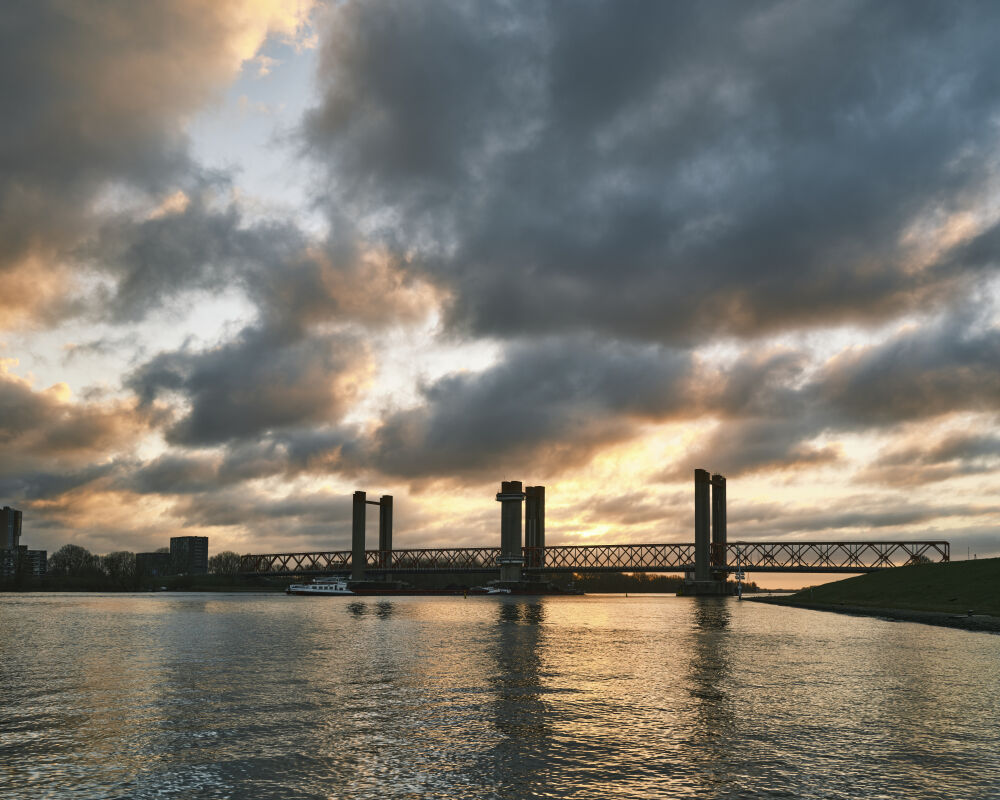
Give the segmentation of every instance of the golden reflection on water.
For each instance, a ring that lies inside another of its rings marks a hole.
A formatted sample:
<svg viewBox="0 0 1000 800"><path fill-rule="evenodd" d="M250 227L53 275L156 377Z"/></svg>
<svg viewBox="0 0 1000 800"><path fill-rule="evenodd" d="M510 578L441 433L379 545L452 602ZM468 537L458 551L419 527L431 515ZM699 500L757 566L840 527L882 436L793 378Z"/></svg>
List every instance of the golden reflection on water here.
<svg viewBox="0 0 1000 800"><path fill-rule="evenodd" d="M218 797L486 798L733 797L991 797L998 771L995 711L1000 704L1000 637L741 603L731 599L658 597L288 598L281 596L149 595L108 597L22 596L0 602L0 667L10 680L0 686L0 775L5 798L39 797L42 785L55 797L213 798Z"/></svg>

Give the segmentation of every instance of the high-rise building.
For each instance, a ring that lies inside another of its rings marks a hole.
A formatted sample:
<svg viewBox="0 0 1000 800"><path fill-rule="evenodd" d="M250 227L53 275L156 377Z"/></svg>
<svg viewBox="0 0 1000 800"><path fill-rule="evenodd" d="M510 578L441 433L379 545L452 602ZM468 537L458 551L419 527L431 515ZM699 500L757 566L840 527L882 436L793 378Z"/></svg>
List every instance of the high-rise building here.
<svg viewBox="0 0 1000 800"><path fill-rule="evenodd" d="M0 578L7 579L11 579L21 573L21 565L27 548L22 546L17 548L8 548L0 549Z"/></svg>
<svg viewBox="0 0 1000 800"><path fill-rule="evenodd" d="M17 550L21 534L22 520L22 512L12 508L5 506L0 510L0 550Z"/></svg>
<svg viewBox="0 0 1000 800"><path fill-rule="evenodd" d="M208 574L208 537L188 536L170 538L170 553L173 572L180 574Z"/></svg>

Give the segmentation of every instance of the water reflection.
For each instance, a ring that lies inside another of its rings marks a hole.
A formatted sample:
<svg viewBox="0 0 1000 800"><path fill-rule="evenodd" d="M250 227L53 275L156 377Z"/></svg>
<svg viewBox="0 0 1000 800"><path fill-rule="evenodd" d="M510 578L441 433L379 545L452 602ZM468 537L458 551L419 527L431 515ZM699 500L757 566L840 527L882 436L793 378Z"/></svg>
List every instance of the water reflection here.
<svg viewBox="0 0 1000 800"><path fill-rule="evenodd" d="M0 715L0 782L4 800L62 797L208 800L222 797L283 798L572 798L659 797L732 798L996 798L997 708L1000 704L1000 637L776 608L709 598L326 598L304 603L280 597L122 598L18 598L0 606Z"/></svg>
<svg viewBox="0 0 1000 800"><path fill-rule="evenodd" d="M361 617L367 614L368 608L366 603L359 601L351 601L346 607L349 613L350 613L356 617Z"/></svg>
<svg viewBox="0 0 1000 800"><path fill-rule="evenodd" d="M688 725L687 755L699 776L699 783L723 794L738 790L731 763L733 755L731 742L739 724L731 696L733 689L733 640L730 600L720 597L699 597L692 600L693 604L688 666L688 691L694 702L694 712Z"/></svg>
<svg viewBox="0 0 1000 800"><path fill-rule="evenodd" d="M544 769L551 730L543 697L541 652L544 647L545 608L543 600L525 601L511 598L497 602L494 646L490 649L496 666L488 680L493 691L492 705L492 720L495 731L501 736L496 740L493 760L495 788L503 796L526 796L539 771Z"/></svg>

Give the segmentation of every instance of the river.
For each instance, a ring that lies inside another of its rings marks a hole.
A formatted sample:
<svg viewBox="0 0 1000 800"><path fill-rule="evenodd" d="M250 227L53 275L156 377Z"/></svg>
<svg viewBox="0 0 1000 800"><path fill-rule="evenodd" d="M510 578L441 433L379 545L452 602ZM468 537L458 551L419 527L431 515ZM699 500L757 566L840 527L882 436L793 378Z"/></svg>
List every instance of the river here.
<svg viewBox="0 0 1000 800"><path fill-rule="evenodd" d="M0 594L0 798L26 798L463 798L957 798L1000 798L1000 636L720 599L661 596L363 598L206 594L91 595Z"/></svg>

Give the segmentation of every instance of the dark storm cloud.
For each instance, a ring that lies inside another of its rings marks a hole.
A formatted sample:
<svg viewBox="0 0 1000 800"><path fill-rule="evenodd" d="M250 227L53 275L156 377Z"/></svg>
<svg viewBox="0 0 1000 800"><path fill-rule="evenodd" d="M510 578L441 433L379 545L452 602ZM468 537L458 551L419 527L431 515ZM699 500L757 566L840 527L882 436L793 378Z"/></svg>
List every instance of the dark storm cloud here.
<svg viewBox="0 0 1000 800"><path fill-rule="evenodd" d="M0 203L0 274L10 292L2 325L13 324L19 311L47 321L62 314L92 310L74 294L70 266L73 251L103 218L98 201L122 190L155 197L200 174L189 156L183 122L232 76L240 61L235 38L248 36L249 17L225 1L208 7L188 0L156 0L139 4L113 1L85 7L47 0L6 4L0 15Z"/></svg>
<svg viewBox="0 0 1000 800"><path fill-rule="evenodd" d="M751 472L781 470L801 470L833 464L839 460L841 455L837 447L812 445L807 441L823 431L823 425L808 416L797 420L779 419L724 419L704 441L695 443L688 454L659 474L657 478L668 482L689 480L694 468L706 468L719 471L731 476Z"/></svg>
<svg viewBox="0 0 1000 800"><path fill-rule="evenodd" d="M316 239L307 236L291 219L250 219L228 193L230 188L224 175L198 179L183 198L183 206L142 220L127 212L105 220L98 233L79 248L75 255L96 271L113 279L113 286L95 309L95 315L121 324L139 319L171 299L186 293L238 289L256 309L264 325L287 336L302 336L318 326L354 324L373 329L422 320L439 302L440 289L415 275L405 261L382 250L369 249L348 224L339 225L336 238Z"/></svg>
<svg viewBox="0 0 1000 800"><path fill-rule="evenodd" d="M213 349L195 352L179 351L160 354L131 374L128 384L147 406L166 393L178 393L189 406L166 432L170 443L199 446L216 444L235 439L255 438L275 429L337 421L358 398L366 382L370 367L370 356L363 342L346 334L289 339L267 328L248 327L234 340Z"/></svg>
<svg viewBox="0 0 1000 800"><path fill-rule="evenodd" d="M970 326L970 320L956 317L896 337L858 354L847 352L832 361L819 377L812 401L830 407L848 424L873 426L936 416L959 410L991 412L1000 407L1000 328Z"/></svg>
<svg viewBox="0 0 1000 800"><path fill-rule="evenodd" d="M351 517L351 496L303 495L275 501L256 495L248 495L243 489L235 491L223 491L187 498L176 507L188 524L203 526L225 526L244 525L253 528L274 530L275 520L288 520L289 532L313 525L326 526L327 533L346 530L349 536L349 525Z"/></svg>
<svg viewBox="0 0 1000 800"><path fill-rule="evenodd" d="M290 262L305 245L304 237L291 225L277 222L264 222L251 226L245 224L239 209L232 203L220 204L218 194L227 189L225 181L202 181L189 192L184 209L137 221L132 214L122 214L105 222L96 237L79 250L78 256L115 279L113 292L98 311L121 323L141 319L147 312L179 293L192 290L217 290L233 285L242 288L257 275Z"/></svg>
<svg viewBox="0 0 1000 800"><path fill-rule="evenodd" d="M291 417L287 429L258 441L259 425L232 434L262 473L332 472L348 475L367 470L407 479L447 479L473 483L503 471L522 471L526 465L548 476L584 464L603 447L636 437L645 422L715 418L719 424L690 446L688 454L666 467L656 478L667 482L688 480L692 468L705 466L732 475L768 470L815 469L842 464L840 446L822 442L822 436L890 429L917 419L932 420L958 412L977 412L1000 405L994 363L998 363L996 333L979 328L973 314L970 321L951 318L902 332L878 344L843 355L817 369L806 353L787 350L758 353L751 350L721 371L681 350L579 337L562 337L510 344L497 363L481 372L452 374L421 387L421 405L385 414L372 433L345 426L302 427ZM133 384L142 395L143 379L163 389L184 388L174 371L161 372L155 360ZM922 386L923 404L909 402ZM230 456L234 465L243 464L243 457ZM191 442L173 433L175 441Z"/></svg>
<svg viewBox="0 0 1000 800"><path fill-rule="evenodd" d="M600 447L632 436L636 420L661 418L680 411L689 361L685 354L656 346L621 346L588 339L525 342L507 349L501 362L481 373L450 375L423 388L424 406L386 415L368 446L367 462L385 474L405 477L489 474L530 464L549 472L584 463Z"/></svg>
<svg viewBox="0 0 1000 800"><path fill-rule="evenodd" d="M92 487L94 483L113 475L119 468L118 463L106 463L58 473L54 472L44 472L24 473L9 477L0 477L0 497L23 499L27 501L48 500L82 489Z"/></svg>
<svg viewBox="0 0 1000 800"><path fill-rule="evenodd" d="M718 332L746 333L851 320L876 320L931 300L931 288L947 300L950 276L913 270L899 243L920 212L956 208L982 183L982 163L996 150L991 121L1000 107L1000 54L992 34L1000 18L991 6L950 6L937 3L834 3L808 7L777 3L551 3L420 4L390 1L340 4L330 15L320 74L324 95L303 126L307 148L330 167L330 204L350 211L381 239L448 281L456 293L452 319L477 331L507 335L597 327L618 335L677 341Z"/></svg>
<svg viewBox="0 0 1000 800"><path fill-rule="evenodd" d="M133 471L123 480L123 487L141 494L179 494L203 492L217 487L218 464L214 458L168 454L145 464Z"/></svg>
<svg viewBox="0 0 1000 800"><path fill-rule="evenodd" d="M174 512L187 525L202 528L238 527L246 530L252 541L260 542L281 543L278 551L329 549L346 549L350 548L351 500L349 495L299 494L278 501L241 488L183 497L174 505ZM260 545L255 545L253 552L261 552Z"/></svg>
<svg viewBox="0 0 1000 800"><path fill-rule="evenodd" d="M915 434L884 450L861 474L860 480L894 486L915 486L938 482L961 476L995 472L1000 466L1000 437L989 432L953 434L938 440L928 441L925 433ZM991 427L996 428L995 419Z"/></svg>
<svg viewBox="0 0 1000 800"><path fill-rule="evenodd" d="M122 471L123 461L155 422L154 414L136 409L133 403L119 402L74 403L68 400L59 386L40 392L0 369L0 499L3 503L20 504L40 510L31 514L31 526L41 524L58 502L68 503L113 482Z"/></svg>
<svg viewBox="0 0 1000 800"><path fill-rule="evenodd" d="M760 539L781 538L791 534L815 534L825 532L857 531L861 533L896 528L912 529L922 526L926 532L925 538L940 538L941 532L935 529L938 522L948 523L960 518L972 518L995 515L1000 509L995 503L977 507L966 505L933 505L917 503L887 508L884 497L859 496L846 499L840 505L849 510L833 511L826 507L791 511L785 506L778 504L731 504L728 513L728 524L741 529L741 534ZM886 533L872 536L893 535Z"/></svg>
<svg viewBox="0 0 1000 800"><path fill-rule="evenodd" d="M695 441L688 455L662 472L657 478L668 481L686 479L694 467L708 467L733 475L754 471L820 467L836 464L842 457L837 447L812 441L825 434L889 431L908 422L936 419L960 412L991 412L1000 406L1000 333L982 321L977 304L969 300L961 312L896 334L872 346L845 351L818 369L811 369L806 353L747 354L721 372L710 371L691 380L688 409L692 418L701 415L716 417L720 424L702 441ZM924 441L916 450L929 446Z"/></svg>
<svg viewBox="0 0 1000 800"><path fill-rule="evenodd" d="M84 463L89 459L100 458L118 448L132 443L148 422L148 415L138 412L127 404L75 404L62 399L59 389L36 392L27 383L0 371L0 444L5 454L0 463L0 473L15 473L19 469L31 469L28 465L51 459L53 463Z"/></svg>
<svg viewBox="0 0 1000 800"><path fill-rule="evenodd" d="M296 455L284 440L291 435L287 431L279 434L263 435L250 441L232 441L225 446L221 454L210 455L169 452L150 462L133 465L133 469L118 482L119 488L142 494L193 494L211 492L245 482L281 475L293 476L314 465L298 462Z"/></svg>
<svg viewBox="0 0 1000 800"><path fill-rule="evenodd" d="M623 494L611 494L603 493L584 504L580 510L584 521L594 524L615 524L623 527L640 526L647 526L651 523L665 523L657 527L668 528L672 538L676 531L684 528L690 520L689 495L685 493L677 493L670 497L666 497L642 491L636 491Z"/></svg>

